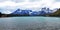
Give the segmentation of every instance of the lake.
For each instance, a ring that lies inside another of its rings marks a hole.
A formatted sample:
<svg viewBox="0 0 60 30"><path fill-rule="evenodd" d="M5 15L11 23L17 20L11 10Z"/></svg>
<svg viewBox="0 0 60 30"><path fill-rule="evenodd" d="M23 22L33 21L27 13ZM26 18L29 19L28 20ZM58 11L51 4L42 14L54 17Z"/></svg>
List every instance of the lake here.
<svg viewBox="0 0 60 30"><path fill-rule="evenodd" d="M43 17L39 16L31 17L27 16L29 17L12 17L0 18L0 30L60 30L60 18L58 17Z"/></svg>

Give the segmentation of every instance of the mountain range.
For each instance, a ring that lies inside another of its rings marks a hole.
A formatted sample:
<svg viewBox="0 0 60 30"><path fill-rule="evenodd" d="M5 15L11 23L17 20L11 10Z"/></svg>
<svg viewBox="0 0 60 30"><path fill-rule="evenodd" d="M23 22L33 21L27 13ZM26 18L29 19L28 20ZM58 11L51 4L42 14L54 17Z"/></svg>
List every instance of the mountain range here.
<svg viewBox="0 0 60 30"><path fill-rule="evenodd" d="M48 8L45 7L40 10L42 11L35 11L37 10L33 11L28 9L28 10L17 9L17 10L11 13L11 14L15 14L26 15L42 15L54 13L52 12L54 11Z"/></svg>

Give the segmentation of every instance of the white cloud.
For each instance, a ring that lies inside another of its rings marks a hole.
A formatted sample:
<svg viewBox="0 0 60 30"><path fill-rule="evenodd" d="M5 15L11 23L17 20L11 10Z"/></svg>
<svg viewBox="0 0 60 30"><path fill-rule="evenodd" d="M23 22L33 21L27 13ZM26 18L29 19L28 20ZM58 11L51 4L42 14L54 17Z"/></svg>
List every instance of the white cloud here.
<svg viewBox="0 0 60 30"><path fill-rule="evenodd" d="M11 1L6 1L4 2L0 2L0 7L9 6L16 6L16 3Z"/></svg>
<svg viewBox="0 0 60 30"><path fill-rule="evenodd" d="M24 2L19 2L19 3L13 2L13 1L4 1L4 2L0 2L0 7L7 7L7 6L12 8L8 8L8 11L6 11L8 13L14 10L13 9L15 9L15 8L21 8L21 9L33 9L33 10L36 10L43 7L49 7L50 9L60 8L60 2L55 2L55 0L40 0L40 1L39 0L37 1L30 2L30 0L25 0ZM12 10L9 10L9 9L12 9ZM7 10L7 8L5 8Z"/></svg>
<svg viewBox="0 0 60 30"><path fill-rule="evenodd" d="M10 1L0 2L0 6L18 6L30 8L33 7L37 7L46 6L50 6L52 2L53 4L53 1L51 0L43 0L39 1L35 2L37 1L33 2L30 2L27 0L25 2L21 2L17 3Z"/></svg>
<svg viewBox="0 0 60 30"><path fill-rule="evenodd" d="M51 8L60 8L60 2L55 2L55 3L51 5Z"/></svg>

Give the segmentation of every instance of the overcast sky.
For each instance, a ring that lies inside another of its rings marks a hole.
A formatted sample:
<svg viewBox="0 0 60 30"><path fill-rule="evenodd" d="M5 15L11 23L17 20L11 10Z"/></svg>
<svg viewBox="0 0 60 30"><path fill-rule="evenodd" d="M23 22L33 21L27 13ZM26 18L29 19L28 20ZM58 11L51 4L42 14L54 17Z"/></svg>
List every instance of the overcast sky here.
<svg viewBox="0 0 60 30"><path fill-rule="evenodd" d="M60 8L60 0L0 0L0 12L9 14L10 13L14 11L18 8L23 9L28 9L37 10L38 8L38 10L43 7L49 7L51 9Z"/></svg>
<svg viewBox="0 0 60 30"><path fill-rule="evenodd" d="M9 1L20 2L22 2L27 1L25 0L0 0L0 2ZM32 2L36 1L40 1L42 0L26 0ZM58 2L60 1L60 0L54 0Z"/></svg>

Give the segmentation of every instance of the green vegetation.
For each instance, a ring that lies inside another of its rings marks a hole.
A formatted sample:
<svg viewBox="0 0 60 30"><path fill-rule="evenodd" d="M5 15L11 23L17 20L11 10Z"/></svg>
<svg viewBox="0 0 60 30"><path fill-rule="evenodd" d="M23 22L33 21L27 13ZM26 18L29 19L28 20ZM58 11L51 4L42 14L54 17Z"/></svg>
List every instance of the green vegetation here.
<svg viewBox="0 0 60 30"><path fill-rule="evenodd" d="M50 16L55 16L60 17L60 9L57 10L57 11L49 15Z"/></svg>

